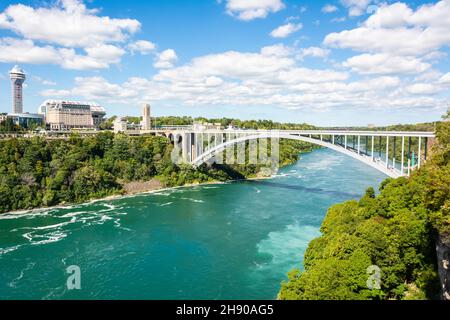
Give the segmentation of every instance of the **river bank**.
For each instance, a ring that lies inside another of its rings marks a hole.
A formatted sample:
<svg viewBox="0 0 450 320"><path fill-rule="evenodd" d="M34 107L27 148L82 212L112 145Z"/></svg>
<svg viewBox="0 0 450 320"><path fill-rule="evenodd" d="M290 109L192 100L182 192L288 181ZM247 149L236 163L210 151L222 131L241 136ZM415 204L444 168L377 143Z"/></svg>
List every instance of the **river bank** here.
<svg viewBox="0 0 450 320"><path fill-rule="evenodd" d="M198 183L190 183L179 186L169 187L165 187L157 178L146 182L139 181L129 182L129 184L138 185L138 188L129 188L125 193L103 197L80 203L61 204L53 206L36 208L30 209L16 210L8 212L0 213L0 217L7 215L18 215L35 214L43 211L63 209L70 209L76 206L84 204L94 204L100 202L110 201L129 198L136 196L161 192L201 186L216 185L220 185L242 181L254 181L272 179L276 174L276 173L271 176L264 176L251 177L244 179L238 179L226 181L214 181ZM155 183L155 179L160 183Z"/></svg>

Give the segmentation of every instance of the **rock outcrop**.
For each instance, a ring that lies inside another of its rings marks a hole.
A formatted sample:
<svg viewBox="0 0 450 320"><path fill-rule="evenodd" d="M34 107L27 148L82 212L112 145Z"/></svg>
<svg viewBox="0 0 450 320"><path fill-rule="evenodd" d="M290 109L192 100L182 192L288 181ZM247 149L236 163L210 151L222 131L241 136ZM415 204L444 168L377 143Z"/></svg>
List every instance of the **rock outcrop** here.
<svg viewBox="0 0 450 320"><path fill-rule="evenodd" d="M436 248L437 252L438 266L438 270L441 283L442 295L442 300L450 300L450 244L446 241L443 240L443 237L439 236L437 242Z"/></svg>

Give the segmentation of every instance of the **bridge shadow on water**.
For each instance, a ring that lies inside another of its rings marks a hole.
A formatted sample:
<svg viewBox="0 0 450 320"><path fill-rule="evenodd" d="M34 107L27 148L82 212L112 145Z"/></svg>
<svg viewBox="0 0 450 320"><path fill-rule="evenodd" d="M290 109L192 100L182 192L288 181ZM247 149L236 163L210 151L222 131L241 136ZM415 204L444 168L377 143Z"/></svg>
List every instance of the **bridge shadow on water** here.
<svg viewBox="0 0 450 320"><path fill-rule="evenodd" d="M266 186L270 187L287 189L292 190L296 190L303 191L311 193L329 195L335 196L352 199L357 199L363 196L361 194L357 194L339 191L331 190L327 190L319 188L312 188L295 185L291 185L283 183L267 181L257 180L246 180L243 182L254 185Z"/></svg>

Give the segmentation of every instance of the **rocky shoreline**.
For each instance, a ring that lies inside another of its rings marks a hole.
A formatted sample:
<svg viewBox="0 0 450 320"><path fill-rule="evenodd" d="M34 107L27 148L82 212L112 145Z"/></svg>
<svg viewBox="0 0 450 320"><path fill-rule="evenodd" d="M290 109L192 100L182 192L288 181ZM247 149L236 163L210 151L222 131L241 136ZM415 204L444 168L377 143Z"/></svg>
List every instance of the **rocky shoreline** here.
<svg viewBox="0 0 450 320"><path fill-rule="evenodd" d="M436 248L438 263L438 270L439 276L441 283L442 294L441 299L449 301L450 299L450 244L444 241L442 236L440 235L437 240L436 244Z"/></svg>

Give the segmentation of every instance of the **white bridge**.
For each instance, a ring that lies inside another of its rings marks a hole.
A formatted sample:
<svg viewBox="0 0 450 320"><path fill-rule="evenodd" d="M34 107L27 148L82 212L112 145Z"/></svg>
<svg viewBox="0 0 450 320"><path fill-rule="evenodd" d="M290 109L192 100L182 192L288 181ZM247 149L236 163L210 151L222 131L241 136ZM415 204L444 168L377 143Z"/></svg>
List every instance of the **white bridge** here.
<svg viewBox="0 0 450 320"><path fill-rule="evenodd" d="M290 139L310 143L337 151L360 161L384 173L390 177L396 178L402 176L409 176L412 170L419 168L423 162L427 160L429 150L435 139L435 134L431 132L365 131L321 130L212 130L197 131L186 128L180 130L161 129L151 130L145 133L164 135L172 141L181 162L189 163L195 166L199 166L204 163L223 163L223 156L225 151L225 163L230 164L254 164L272 162L272 166L278 166L279 139ZM248 143L248 156L245 150Z"/></svg>

